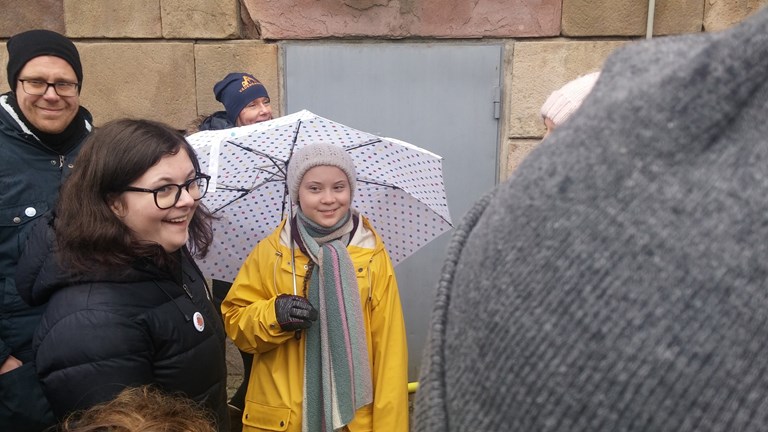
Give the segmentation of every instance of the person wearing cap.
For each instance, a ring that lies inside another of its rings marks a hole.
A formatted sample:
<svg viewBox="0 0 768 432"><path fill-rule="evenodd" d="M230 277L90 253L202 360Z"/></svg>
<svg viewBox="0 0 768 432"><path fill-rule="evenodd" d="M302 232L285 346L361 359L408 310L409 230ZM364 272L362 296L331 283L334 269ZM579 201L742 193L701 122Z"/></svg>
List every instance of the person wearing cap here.
<svg viewBox="0 0 768 432"><path fill-rule="evenodd" d="M222 305L226 332L240 349L255 354L243 418L243 431L281 430L290 432L348 430L404 432L408 430L407 353L405 326L394 269L381 239L368 220L350 206L357 186L353 159L342 147L324 143L307 145L294 153L287 167L287 184L296 215L284 221L266 238L259 242L244 263ZM294 273L298 290L294 293Z"/></svg>
<svg viewBox="0 0 768 432"><path fill-rule="evenodd" d="M244 72L233 72L228 74L220 81L215 84L213 89L216 100L224 104L225 110L216 112L207 116L201 116L191 123L186 134L207 130L217 130L248 125L271 120L273 116L270 98L264 85L252 75Z"/></svg>
<svg viewBox="0 0 768 432"><path fill-rule="evenodd" d="M768 342L768 198L768 7L726 31L665 37L631 43L618 48L605 62L598 82L577 112L522 162L512 177L476 204L455 231L437 288L415 407L414 432L490 431L761 432L768 430Z"/></svg>
<svg viewBox="0 0 768 432"><path fill-rule="evenodd" d="M45 30L31 30L12 36L6 43L8 53L7 76L11 91L0 96L0 291L0 385L0 430L39 431L54 420L36 377L32 354L32 335L39 322L44 307L30 307L20 298L15 285L16 266L33 223L49 213L54 207L60 186L71 170L83 140L92 128L92 115L80 105L79 96L84 77L78 51L70 40L56 32Z"/></svg>
<svg viewBox="0 0 768 432"><path fill-rule="evenodd" d="M216 112L207 116L201 116L191 123L186 131L187 135L200 131L209 130L217 130L248 125L273 119L269 95L264 85L252 75L244 72L233 72L228 74L220 81L215 84L213 89L216 100L222 103L226 110ZM232 419L233 431L237 428L245 403L245 399L253 355L240 351L243 365L243 379L229 402ZM215 301L220 306L221 302L226 295L231 286L231 281L225 281L214 279L211 282Z"/></svg>
<svg viewBox="0 0 768 432"><path fill-rule="evenodd" d="M579 77L567 83L560 88L552 92L541 108L541 114L546 130L544 137L546 138L555 128L561 125L577 110L591 90L600 75L599 70Z"/></svg>

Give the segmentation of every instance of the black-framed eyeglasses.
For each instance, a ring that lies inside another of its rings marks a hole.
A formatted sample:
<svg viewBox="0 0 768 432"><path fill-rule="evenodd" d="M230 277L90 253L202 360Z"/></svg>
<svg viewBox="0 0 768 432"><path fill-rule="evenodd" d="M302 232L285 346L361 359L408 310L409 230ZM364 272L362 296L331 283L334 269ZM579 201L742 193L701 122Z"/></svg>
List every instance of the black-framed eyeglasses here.
<svg viewBox="0 0 768 432"><path fill-rule="evenodd" d="M185 189L194 200L197 201L203 198L207 191L210 176L203 174L198 174L197 176L181 184L168 184L154 189L140 188L131 186L124 188L123 192L141 192L152 193L154 196L154 201L157 207L161 209L168 209L176 205L181 195L182 189Z"/></svg>
<svg viewBox="0 0 768 432"><path fill-rule="evenodd" d="M23 79L18 79L22 84L23 91L29 95L42 96L47 92L48 88L53 87L56 94L62 97L70 97L78 95L79 83L63 82L57 82L51 83L39 80Z"/></svg>

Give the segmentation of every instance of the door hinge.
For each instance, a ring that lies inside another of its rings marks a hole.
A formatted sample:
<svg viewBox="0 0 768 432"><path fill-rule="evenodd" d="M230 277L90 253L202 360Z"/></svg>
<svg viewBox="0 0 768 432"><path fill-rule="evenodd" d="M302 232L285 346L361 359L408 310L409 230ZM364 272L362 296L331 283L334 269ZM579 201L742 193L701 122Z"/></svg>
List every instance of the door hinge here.
<svg viewBox="0 0 768 432"><path fill-rule="evenodd" d="M494 87L493 92L494 90L493 103L493 111L494 119L500 119L501 109L501 87Z"/></svg>

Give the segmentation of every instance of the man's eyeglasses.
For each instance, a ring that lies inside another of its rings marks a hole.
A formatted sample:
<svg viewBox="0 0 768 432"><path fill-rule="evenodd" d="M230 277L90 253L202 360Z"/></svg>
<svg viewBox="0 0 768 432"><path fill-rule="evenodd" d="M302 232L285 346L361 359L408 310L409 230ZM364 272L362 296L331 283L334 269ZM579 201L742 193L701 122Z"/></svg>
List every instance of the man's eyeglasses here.
<svg viewBox="0 0 768 432"><path fill-rule="evenodd" d="M181 195L182 189L185 189L194 200L197 201L203 198L207 191L210 176L203 174L199 174L195 177L181 184L168 184L155 189L150 189L134 187L125 187L124 192L141 192L152 193L154 196L154 201L157 207L161 209L168 209L176 205Z"/></svg>
<svg viewBox="0 0 768 432"><path fill-rule="evenodd" d="M45 94L49 87L53 87L56 94L62 97L70 97L78 95L79 83L63 82L57 82L53 83L37 80L18 79L22 84L23 91L30 95L41 96Z"/></svg>

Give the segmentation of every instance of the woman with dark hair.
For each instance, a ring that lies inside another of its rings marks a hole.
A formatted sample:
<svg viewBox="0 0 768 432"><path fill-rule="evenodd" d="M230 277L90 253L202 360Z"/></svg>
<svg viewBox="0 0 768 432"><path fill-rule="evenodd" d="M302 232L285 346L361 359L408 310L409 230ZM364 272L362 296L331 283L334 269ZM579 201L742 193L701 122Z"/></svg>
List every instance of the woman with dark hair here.
<svg viewBox="0 0 768 432"><path fill-rule="evenodd" d="M198 117L188 126L186 133L189 135L200 131L217 130L246 126L274 119L269 95L264 84L251 74L243 72L231 72L213 86L213 90L216 100L222 103L225 110ZM240 351L243 365L243 379L229 402L232 427L233 432L241 430L241 419L245 405L245 398L253 360L253 354ZM215 303L219 311L221 303L231 288L232 281L212 279L211 285Z"/></svg>
<svg viewBox="0 0 768 432"><path fill-rule="evenodd" d="M215 416L220 430L227 430L225 339L221 320L212 303L210 290L191 256L204 256L212 239L210 212L198 201L206 194L209 177L201 172L195 153L180 133L164 124L151 121L125 119L111 122L93 132L85 142L76 167L62 189L54 225L34 232L19 266L17 281L20 292L30 304L49 303L34 340L38 374L57 417L113 399L123 388L152 384L165 391L180 393L204 405ZM53 243L57 246L55 255L51 250Z"/></svg>

